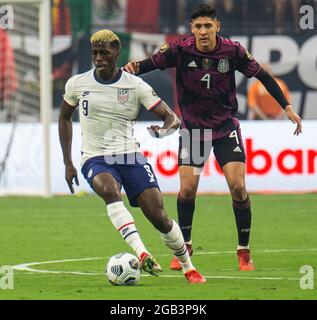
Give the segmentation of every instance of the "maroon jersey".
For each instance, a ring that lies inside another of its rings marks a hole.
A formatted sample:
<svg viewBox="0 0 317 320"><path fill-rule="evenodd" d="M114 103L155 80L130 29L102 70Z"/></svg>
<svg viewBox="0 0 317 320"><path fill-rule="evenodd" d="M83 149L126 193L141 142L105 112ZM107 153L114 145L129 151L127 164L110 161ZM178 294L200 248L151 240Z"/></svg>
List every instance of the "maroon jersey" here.
<svg viewBox="0 0 317 320"><path fill-rule="evenodd" d="M193 129L213 129L213 139L221 138L239 126L239 121L235 117L238 107L236 95L235 70L239 71L249 78L255 76L260 69L260 65L251 56L239 43L219 36L217 36L217 43L216 47L212 52L204 53L199 51L196 47L194 37L184 40L179 40L162 46L158 52L151 57L154 65L161 70L171 67L176 67L176 78L178 101L182 116L182 128Z"/></svg>

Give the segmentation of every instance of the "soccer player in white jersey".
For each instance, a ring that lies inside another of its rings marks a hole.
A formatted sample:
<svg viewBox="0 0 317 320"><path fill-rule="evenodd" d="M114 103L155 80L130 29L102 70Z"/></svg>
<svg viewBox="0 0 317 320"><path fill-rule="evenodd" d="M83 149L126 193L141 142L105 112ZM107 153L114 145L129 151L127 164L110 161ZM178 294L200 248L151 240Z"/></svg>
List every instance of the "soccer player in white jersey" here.
<svg viewBox="0 0 317 320"><path fill-rule="evenodd" d="M59 120L59 134L65 167L65 178L71 192L74 193L73 180L78 185L77 171L73 164L71 152L72 136L72 115L76 107L79 106L80 122L82 133L82 167L81 171L95 193L105 201L108 215L112 223L141 261L143 270L153 275L163 270L144 245L136 228L133 217L123 203L120 190L124 187L130 203L134 207L140 207L145 216L161 234L162 239L178 258L182 265L184 274L189 283L203 283L207 281L192 265L181 231L177 223L167 216L163 204L162 198L156 178L149 163L139 150L139 146L133 135L133 126L139 112L141 105L155 113L164 123L162 127L152 125L149 129L154 137L163 137L172 133L179 127L180 121L174 112L158 97L150 86L137 77L117 68L117 63L121 46L118 36L109 30L100 30L91 37L91 48L92 60L95 68L85 73L71 77L66 84L64 98L61 108Z"/></svg>

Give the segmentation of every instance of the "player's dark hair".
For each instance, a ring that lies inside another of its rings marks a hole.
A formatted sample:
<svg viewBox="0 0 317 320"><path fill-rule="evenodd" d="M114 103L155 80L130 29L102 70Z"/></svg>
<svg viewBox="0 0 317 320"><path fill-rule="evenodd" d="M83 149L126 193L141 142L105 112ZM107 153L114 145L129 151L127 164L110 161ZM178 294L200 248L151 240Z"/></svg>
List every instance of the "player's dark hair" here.
<svg viewBox="0 0 317 320"><path fill-rule="evenodd" d="M191 16L192 21L193 20L199 17L209 17L212 19L213 19L217 18L216 9L213 7L209 5L205 4L201 4L193 9Z"/></svg>

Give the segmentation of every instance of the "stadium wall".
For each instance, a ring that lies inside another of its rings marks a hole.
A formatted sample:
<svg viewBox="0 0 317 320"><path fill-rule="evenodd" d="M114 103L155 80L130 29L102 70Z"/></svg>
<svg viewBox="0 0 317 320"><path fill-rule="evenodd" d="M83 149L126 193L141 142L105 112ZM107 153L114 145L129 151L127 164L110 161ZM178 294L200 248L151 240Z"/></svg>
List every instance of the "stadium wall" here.
<svg viewBox="0 0 317 320"><path fill-rule="evenodd" d="M307 119L303 124L303 134L297 137L292 134L295 128L290 121L242 121L241 125L247 156L247 187L250 192L317 192L317 142L315 132L317 121ZM43 145L42 130L40 124L25 123L17 125L4 172L0 180L0 195L11 194L31 194L43 187ZM179 187L177 165L178 134L155 140L148 135L146 128L150 123L140 122L136 124L135 132L137 139L141 144L142 151L146 153L151 164L156 174L161 188L163 192L176 193ZM54 194L63 194L69 192L64 177L64 169L58 135L57 123L53 123L51 127L51 186ZM224 178L212 155L202 174L198 192L211 193L226 193L228 189ZM79 174L80 186L74 188L79 192L83 191L91 192L87 183L83 178L80 172L80 154L81 138L80 127L78 123L74 123L73 130L73 159ZM10 138L12 124L0 124L0 133L2 140L0 147L0 159L4 158Z"/></svg>

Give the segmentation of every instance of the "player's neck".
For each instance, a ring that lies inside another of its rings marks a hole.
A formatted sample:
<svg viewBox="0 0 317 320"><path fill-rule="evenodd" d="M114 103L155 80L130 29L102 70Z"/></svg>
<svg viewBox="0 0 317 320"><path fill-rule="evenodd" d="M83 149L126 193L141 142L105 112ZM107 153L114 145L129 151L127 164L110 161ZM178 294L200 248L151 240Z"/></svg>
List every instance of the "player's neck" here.
<svg viewBox="0 0 317 320"><path fill-rule="evenodd" d="M208 46L204 46L200 45L200 44L197 40L196 42L196 46L197 50L204 53L211 52L216 48L217 44L217 38L213 39L212 40Z"/></svg>
<svg viewBox="0 0 317 320"><path fill-rule="evenodd" d="M105 82L107 82L111 81L115 79L118 73L118 69L116 66L113 70L107 71L105 70L99 71L97 68L96 73L96 74L100 81L101 80Z"/></svg>

